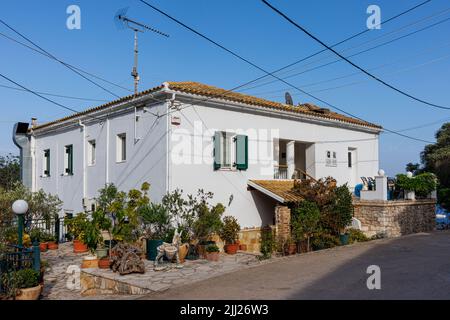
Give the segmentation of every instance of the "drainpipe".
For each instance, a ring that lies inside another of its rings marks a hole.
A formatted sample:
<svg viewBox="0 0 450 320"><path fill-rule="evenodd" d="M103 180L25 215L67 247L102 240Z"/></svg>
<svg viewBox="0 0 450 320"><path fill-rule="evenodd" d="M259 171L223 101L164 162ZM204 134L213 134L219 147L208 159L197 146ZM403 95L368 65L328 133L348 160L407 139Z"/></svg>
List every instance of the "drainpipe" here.
<svg viewBox="0 0 450 320"><path fill-rule="evenodd" d="M83 191L82 189L83 195L83 199L87 198L86 191L87 184L86 169L86 127L79 119L79 124L82 128L83 133L82 136L82 148L83 152L82 153L83 159L82 163L83 167L83 177L82 175L83 181Z"/></svg>
<svg viewBox="0 0 450 320"><path fill-rule="evenodd" d="M109 118L107 118L106 121L106 155L105 160L106 158L105 171L105 184L108 184L109 182L109 143L110 141L109 137L110 125Z"/></svg>
<svg viewBox="0 0 450 320"><path fill-rule="evenodd" d="M28 131L29 123L18 122L14 124L12 135L12 139L14 144L19 148L20 152L20 174L22 183L32 191L33 185L33 174L34 176L33 167L33 163L32 159L30 135L29 136Z"/></svg>
<svg viewBox="0 0 450 320"><path fill-rule="evenodd" d="M169 113L167 116L167 129L166 144L167 148L166 171L166 191L169 192L171 191L171 138L172 129L171 124L171 117ZM172 106L175 100L177 94L173 93L170 99L168 100L167 105L167 111L168 113L171 106ZM166 82L165 85L166 87Z"/></svg>

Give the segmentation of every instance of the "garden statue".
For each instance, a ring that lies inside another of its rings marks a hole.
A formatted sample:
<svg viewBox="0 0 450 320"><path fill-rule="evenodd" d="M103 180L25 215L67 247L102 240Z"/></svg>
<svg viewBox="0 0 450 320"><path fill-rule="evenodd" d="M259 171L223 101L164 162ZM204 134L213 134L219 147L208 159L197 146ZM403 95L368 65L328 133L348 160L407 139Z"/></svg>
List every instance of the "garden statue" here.
<svg viewBox="0 0 450 320"><path fill-rule="evenodd" d="M120 275L123 275L133 273L145 273L145 265L141 257L141 250L138 248L129 244L123 243L119 243L112 249L111 256L111 269L115 272L119 272Z"/></svg>
<svg viewBox="0 0 450 320"><path fill-rule="evenodd" d="M181 238L182 232L178 233L178 229L176 229L173 236L172 243L167 243L165 242L161 245L156 248L158 253L154 261L154 270L157 271L165 270L168 267L164 266L159 266L160 260L162 260L165 255L170 262L175 256L176 260L176 268L180 268L184 267L180 264L179 252L179 248L181 244Z"/></svg>

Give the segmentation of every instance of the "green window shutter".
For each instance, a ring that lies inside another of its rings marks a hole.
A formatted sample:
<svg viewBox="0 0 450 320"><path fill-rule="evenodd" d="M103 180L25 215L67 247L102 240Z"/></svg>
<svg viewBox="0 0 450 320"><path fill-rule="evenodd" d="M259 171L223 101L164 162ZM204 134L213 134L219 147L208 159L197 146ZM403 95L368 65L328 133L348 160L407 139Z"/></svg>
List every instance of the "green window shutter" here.
<svg viewBox="0 0 450 320"><path fill-rule="evenodd" d="M242 135L237 135L236 138L236 168L239 170L244 170L248 169L248 136Z"/></svg>
<svg viewBox="0 0 450 320"><path fill-rule="evenodd" d="M69 146L67 146L66 150L68 162L68 167L66 169L66 173L71 174L73 174L73 146L71 145Z"/></svg>
<svg viewBox="0 0 450 320"><path fill-rule="evenodd" d="M213 153L214 161L214 170L217 170L221 168L221 132L215 132L213 139L214 145Z"/></svg>
<svg viewBox="0 0 450 320"><path fill-rule="evenodd" d="M50 150L46 150L45 152L46 162L46 169L44 173L45 175L49 176L50 174Z"/></svg>

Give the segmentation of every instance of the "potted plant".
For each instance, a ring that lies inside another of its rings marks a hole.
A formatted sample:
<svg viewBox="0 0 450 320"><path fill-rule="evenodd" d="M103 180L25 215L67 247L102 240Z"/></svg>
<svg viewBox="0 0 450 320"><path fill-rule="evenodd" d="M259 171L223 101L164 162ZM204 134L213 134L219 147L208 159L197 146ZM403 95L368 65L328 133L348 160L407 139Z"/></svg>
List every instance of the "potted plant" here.
<svg viewBox="0 0 450 320"><path fill-rule="evenodd" d="M352 221L353 211L352 195L348 188L346 184L336 188L333 201L330 210L328 214L328 222L333 230L339 234L339 238L342 246L348 244L348 240L349 236L347 232L347 229L351 222Z"/></svg>
<svg viewBox="0 0 450 320"><path fill-rule="evenodd" d="M215 244L210 244L208 245L207 245L205 250L206 252L206 259L209 261L215 261L215 262L219 261L219 251L220 253L219 247Z"/></svg>
<svg viewBox="0 0 450 320"><path fill-rule="evenodd" d="M101 237L100 231L96 225L95 221L86 221L85 228L82 241L88 248L90 255L84 257L82 263L81 268L93 268L98 267L98 256L96 255L96 251L98 246L103 240Z"/></svg>
<svg viewBox="0 0 450 320"><path fill-rule="evenodd" d="M290 238L290 237L285 241L284 246L284 251L285 255L292 255L297 253L297 245L294 239Z"/></svg>
<svg viewBox="0 0 450 320"><path fill-rule="evenodd" d="M58 249L58 243L57 243L55 235L53 235L49 233L47 233L46 237L48 244L48 249L50 250L54 250Z"/></svg>
<svg viewBox="0 0 450 320"><path fill-rule="evenodd" d="M39 228L33 228L30 233L30 237L32 242L39 242L39 247L41 252L46 252L48 248L48 243L46 240L45 233Z"/></svg>
<svg viewBox="0 0 450 320"><path fill-rule="evenodd" d="M42 290L42 287L39 283L40 272L30 269L21 269L23 270L16 271L11 275L13 280L14 286L12 289L16 293L14 298L17 300L38 300Z"/></svg>
<svg viewBox="0 0 450 320"><path fill-rule="evenodd" d="M146 240L147 260L154 260L157 255L157 247L163 244L164 241L167 237L171 228L170 221L170 216L166 208L160 204L150 203L147 205L141 206L138 211L140 217L144 226L144 236Z"/></svg>
<svg viewBox="0 0 450 320"><path fill-rule="evenodd" d="M238 239L240 229L240 225L238 223L236 218L232 216L227 216L223 218L223 225L219 233L221 238L225 243L224 249L227 254L235 254L239 248L239 246L236 242Z"/></svg>
<svg viewBox="0 0 450 320"><path fill-rule="evenodd" d="M73 239L73 245L74 253L83 253L88 251L88 247L83 241L85 231L88 220L87 219L87 215L84 213L79 213L73 218L65 220L65 224L67 228L69 233Z"/></svg>

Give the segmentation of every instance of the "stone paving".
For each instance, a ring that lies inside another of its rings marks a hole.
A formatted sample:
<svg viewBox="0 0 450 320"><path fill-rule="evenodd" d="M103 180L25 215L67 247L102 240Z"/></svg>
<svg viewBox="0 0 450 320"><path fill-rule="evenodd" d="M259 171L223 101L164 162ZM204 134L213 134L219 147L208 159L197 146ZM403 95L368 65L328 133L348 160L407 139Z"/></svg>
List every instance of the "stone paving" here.
<svg viewBox="0 0 450 320"><path fill-rule="evenodd" d="M67 271L70 265L80 266L83 258L86 254L73 254L71 243L60 244L58 250L47 251L41 254L42 260L48 260L49 266L44 278L44 289L42 295L42 299L57 300L88 299L134 299L150 292L160 292L170 288L193 283L227 273L240 270L260 263L255 255L243 253L238 253L234 255L221 254L219 262L211 262L203 259L195 260L186 260L181 270L171 266L165 271L153 271L153 261L145 260L146 274L133 274L121 276L108 269L81 269L82 281L86 276L98 279L94 285L98 290L92 290L82 295L80 289L73 290L68 288L67 283L71 276ZM105 281L114 282L120 290L105 290ZM112 293L136 292L140 294L112 294ZM139 290L128 290L129 287Z"/></svg>

